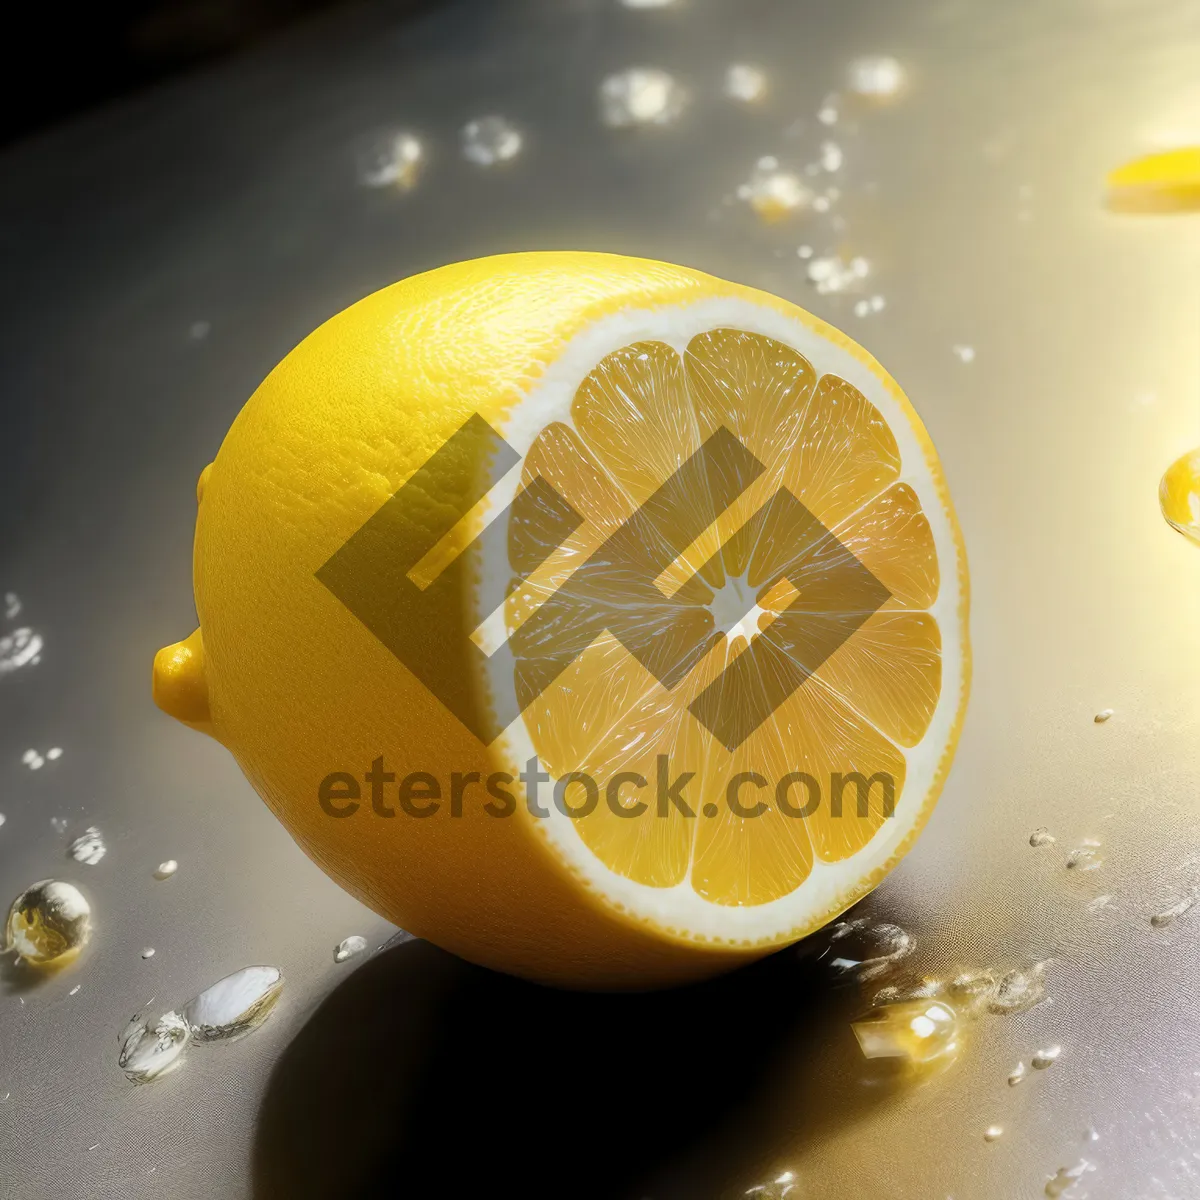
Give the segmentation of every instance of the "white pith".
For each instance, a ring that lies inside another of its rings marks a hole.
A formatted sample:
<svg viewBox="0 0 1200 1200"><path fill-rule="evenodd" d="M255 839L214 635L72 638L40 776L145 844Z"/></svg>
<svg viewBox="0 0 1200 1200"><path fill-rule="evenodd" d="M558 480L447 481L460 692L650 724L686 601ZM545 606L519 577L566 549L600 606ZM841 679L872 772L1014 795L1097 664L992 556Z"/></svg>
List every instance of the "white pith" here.
<svg viewBox="0 0 1200 1200"><path fill-rule="evenodd" d="M811 363L817 375L834 374L854 386L877 408L892 430L902 460L897 483L907 483L917 495L932 532L940 569L940 591L929 612L939 624L942 642L942 681L938 702L924 737L913 747L896 746L906 759L906 778L893 815L865 847L845 859L828 864L815 857L809 875L793 892L763 904L738 906L712 903L693 890L689 877L673 887L651 887L617 873L600 860L579 836L574 821L548 804L549 817L529 818L547 839L553 851L576 876L614 908L680 934L725 943L756 943L784 938L789 932L815 925L841 910L859 892L861 881L888 863L917 822L940 767L963 698L964 666L960 622L962 562L954 528L926 454L901 404L871 367L802 322L742 299L720 298L670 308L625 310L598 321L570 341L542 376L513 407L499 432L523 458L544 428L555 421L574 428L571 407L579 387L605 356L636 341L654 340L671 346L682 355L693 336L713 329L732 328L769 337L793 347ZM492 752L514 772L536 753L524 719L519 716L492 746ZM513 470L491 490L481 513L485 523L510 504L520 481L520 470ZM513 679L495 670L486 684L497 695L513 688ZM509 574L503 555L483 568Z"/></svg>

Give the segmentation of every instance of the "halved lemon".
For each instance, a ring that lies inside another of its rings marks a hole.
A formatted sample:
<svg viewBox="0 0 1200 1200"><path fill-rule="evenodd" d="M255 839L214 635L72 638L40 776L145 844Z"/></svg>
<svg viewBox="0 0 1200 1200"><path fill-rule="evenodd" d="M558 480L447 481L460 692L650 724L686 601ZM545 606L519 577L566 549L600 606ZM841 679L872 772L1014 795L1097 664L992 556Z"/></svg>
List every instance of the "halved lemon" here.
<svg viewBox="0 0 1200 1200"><path fill-rule="evenodd" d="M807 935L860 898L900 859L928 817L951 764L968 692L967 575L962 541L934 449L906 397L872 357L839 331L780 299L683 268L611 255L510 255L447 267L387 288L333 318L292 351L244 407L202 483L194 578L201 631L156 659L155 696L167 711L221 739L302 847L335 879L391 920L473 961L547 982L579 986L652 986L708 975ZM496 436L457 458L459 475L433 489L422 469L473 420ZM517 518L532 495L568 518L558 523Z"/></svg>

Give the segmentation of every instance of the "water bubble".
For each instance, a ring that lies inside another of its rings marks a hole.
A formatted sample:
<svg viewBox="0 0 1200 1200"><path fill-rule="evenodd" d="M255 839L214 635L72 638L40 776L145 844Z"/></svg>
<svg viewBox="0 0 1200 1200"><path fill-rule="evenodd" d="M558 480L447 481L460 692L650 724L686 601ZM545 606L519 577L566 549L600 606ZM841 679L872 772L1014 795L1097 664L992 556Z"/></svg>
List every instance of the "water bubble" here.
<svg viewBox="0 0 1200 1200"><path fill-rule="evenodd" d="M958 1020L954 1010L942 1002L921 999L901 1002L877 1007L851 1026L864 1056L868 1058L889 1057L903 1058L913 1063L927 1063L950 1053L957 1048Z"/></svg>
<svg viewBox="0 0 1200 1200"><path fill-rule="evenodd" d="M730 98L745 103L755 103L762 99L767 89L767 79L765 74L760 68L745 64L733 64L727 69L724 84L724 92Z"/></svg>
<svg viewBox="0 0 1200 1200"><path fill-rule="evenodd" d="M1150 923L1154 928L1159 929L1167 927L1180 917L1184 915L1192 909L1200 898L1200 893L1194 893L1184 897L1166 909L1150 917Z"/></svg>
<svg viewBox="0 0 1200 1200"><path fill-rule="evenodd" d="M599 102L601 117L605 125L615 128L649 124L668 124L679 116L686 104L686 94L672 75L658 68L632 68L612 75L603 80L599 89Z"/></svg>
<svg viewBox="0 0 1200 1200"><path fill-rule="evenodd" d="M956 344L952 346L952 351L964 364L968 364L974 361L976 356L976 351L972 346L964 344Z"/></svg>
<svg viewBox="0 0 1200 1200"><path fill-rule="evenodd" d="M1044 827L1040 827L1032 832L1029 837L1029 846L1037 848L1055 844L1056 838Z"/></svg>
<svg viewBox="0 0 1200 1200"><path fill-rule="evenodd" d="M1003 1127L997 1124L988 1127L984 1132L984 1140L990 1143L999 1140L1003 1133Z"/></svg>
<svg viewBox="0 0 1200 1200"><path fill-rule="evenodd" d="M806 271L807 279L815 285L817 291L822 294L837 293L859 285L860 281L869 274L869 264L865 258L857 256L847 261L836 255L828 255L813 258L809 261Z"/></svg>
<svg viewBox="0 0 1200 1200"><path fill-rule="evenodd" d="M467 122L461 129L461 141L462 153L467 160L479 166L488 167L513 158L520 152L523 144L523 135L512 123L502 116L490 115Z"/></svg>
<svg viewBox="0 0 1200 1200"><path fill-rule="evenodd" d="M1031 1066L1036 1070L1043 1070L1048 1068L1056 1062L1061 1054L1061 1045L1052 1045L1036 1052L1031 1059Z"/></svg>
<svg viewBox="0 0 1200 1200"><path fill-rule="evenodd" d="M50 817L50 823L55 832L61 834L66 832L69 824L67 818L55 817Z"/></svg>
<svg viewBox="0 0 1200 1200"><path fill-rule="evenodd" d="M353 935L341 941L335 949L334 958L335 963L341 963L364 952L367 948L367 940L360 935Z"/></svg>
<svg viewBox="0 0 1200 1200"><path fill-rule="evenodd" d="M1020 1084L1027 1076L1027 1069L1024 1062L1019 1062L1016 1066L1010 1073L1007 1081L1009 1085L1014 1087Z"/></svg>
<svg viewBox="0 0 1200 1200"><path fill-rule="evenodd" d="M358 157L358 179L362 185L375 188L393 187L406 191L415 186L424 164L424 152L421 142L411 132L394 131L379 136L360 150Z"/></svg>
<svg viewBox="0 0 1200 1200"><path fill-rule="evenodd" d="M21 602L17 594L12 592L7 592L4 596L4 617L8 620L13 620L18 616L21 610L22 606Z"/></svg>
<svg viewBox="0 0 1200 1200"><path fill-rule="evenodd" d="M813 247L811 245L803 244L797 247L797 254L799 258L806 260L811 259L814 253Z"/></svg>
<svg viewBox="0 0 1200 1200"><path fill-rule="evenodd" d="M154 957L156 950L152 947L146 947L141 952L141 957L144 961Z"/></svg>
<svg viewBox="0 0 1200 1200"><path fill-rule="evenodd" d="M1164 517L1173 528L1194 542L1200 543L1200 448L1180 457L1163 475L1159 490L1160 507Z"/></svg>
<svg viewBox="0 0 1200 1200"><path fill-rule="evenodd" d="M1069 1168L1059 1168L1056 1173L1045 1185L1045 1195L1055 1200L1074 1185L1087 1172L1095 1168L1087 1160L1082 1160L1074 1166Z"/></svg>
<svg viewBox="0 0 1200 1200"><path fill-rule="evenodd" d="M27 665L36 663L44 646L43 638L27 626L15 630L10 634L0 638L0 676L9 673Z"/></svg>
<svg viewBox="0 0 1200 1200"><path fill-rule="evenodd" d="M999 1015L1026 1011L1038 1003L1044 995L1044 963L1037 963L1026 969L1016 968L1008 971L1001 977L987 1003L988 1010Z"/></svg>
<svg viewBox="0 0 1200 1200"><path fill-rule="evenodd" d="M68 849L69 856L77 862L89 865L95 865L101 861L106 853L106 846L99 830L94 826L89 826L83 834L72 841Z"/></svg>
<svg viewBox="0 0 1200 1200"><path fill-rule="evenodd" d="M1099 724L1107 722L1114 714L1114 710L1110 708L1099 711L1094 717L1094 723Z"/></svg>
<svg viewBox="0 0 1200 1200"><path fill-rule="evenodd" d="M48 761L56 761L61 758L63 754L63 748L56 746L47 750L45 757Z"/></svg>
<svg viewBox="0 0 1200 1200"><path fill-rule="evenodd" d="M830 95L825 98L817 114L817 118L820 123L827 126L832 126L837 123L839 116L837 104L837 96Z"/></svg>
<svg viewBox="0 0 1200 1200"><path fill-rule="evenodd" d="M1081 871L1092 871L1103 865L1104 860L1100 852L1100 843L1092 839L1085 839L1081 845L1072 850L1067 856L1066 865L1069 870Z"/></svg>
<svg viewBox="0 0 1200 1200"><path fill-rule="evenodd" d="M211 322L204 320L198 320L193 322L189 328L189 337L194 341L200 341L206 339L211 331Z"/></svg>
<svg viewBox="0 0 1200 1200"><path fill-rule="evenodd" d="M45 765L45 759L36 749L30 748L22 754L22 763L32 770L39 770Z"/></svg>
<svg viewBox="0 0 1200 1200"><path fill-rule="evenodd" d="M898 963L913 953L916 944L914 938L899 926L886 922L875 922L868 918L836 922L829 934L827 947L819 956L833 975L844 978L849 977L861 982L879 978L893 971Z"/></svg>
<svg viewBox="0 0 1200 1200"><path fill-rule="evenodd" d="M238 1037L256 1028L266 1020L278 1001L284 981L279 968L268 966L250 966L231 974L204 990L184 1007L184 1016L196 1041L205 1042Z"/></svg>
<svg viewBox="0 0 1200 1200"><path fill-rule="evenodd" d="M863 55L852 60L847 71L847 83L849 90L858 95L874 98L886 98L894 96L902 88L905 79L903 67L895 57L883 55Z"/></svg>
<svg viewBox="0 0 1200 1200"><path fill-rule="evenodd" d="M135 1016L122 1036L118 1064L133 1083L146 1083L163 1075L178 1067L190 1040L191 1032L186 1021L175 1010L161 1016L153 1027Z"/></svg>
<svg viewBox="0 0 1200 1200"><path fill-rule="evenodd" d="M88 902L79 890L70 883L44 879L34 884L15 899L10 909L7 924L7 948L13 949L28 963L42 965L76 955L86 943L91 931L91 911Z"/></svg>
<svg viewBox="0 0 1200 1200"><path fill-rule="evenodd" d="M175 874L178 868L178 862L171 858L160 863L154 872L154 878L158 880L166 880Z"/></svg>

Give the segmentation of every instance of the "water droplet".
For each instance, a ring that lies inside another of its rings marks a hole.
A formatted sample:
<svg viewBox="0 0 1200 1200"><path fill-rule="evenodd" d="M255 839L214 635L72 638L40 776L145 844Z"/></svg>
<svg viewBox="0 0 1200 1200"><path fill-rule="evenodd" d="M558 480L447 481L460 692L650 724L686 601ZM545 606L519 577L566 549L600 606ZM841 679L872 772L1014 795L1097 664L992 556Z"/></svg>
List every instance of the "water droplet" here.
<svg viewBox="0 0 1200 1200"><path fill-rule="evenodd" d="M0 638L0 676L9 673L27 665L36 663L44 646L43 637L29 628L23 627L15 630L10 634Z"/></svg>
<svg viewBox="0 0 1200 1200"><path fill-rule="evenodd" d="M1045 1195L1055 1200L1074 1185L1086 1172L1094 1169L1093 1164L1082 1160L1074 1166L1069 1168L1059 1168L1056 1174L1045 1184Z"/></svg>
<svg viewBox="0 0 1200 1200"><path fill-rule="evenodd" d="M860 96L883 99L892 97L901 90L905 80L903 67L895 57L883 55L863 55L852 60L847 70L847 82L849 90Z"/></svg>
<svg viewBox="0 0 1200 1200"><path fill-rule="evenodd" d="M1099 711L1094 717L1094 723L1099 724L1107 722L1114 714L1114 710L1110 708Z"/></svg>
<svg viewBox="0 0 1200 1200"><path fill-rule="evenodd" d="M864 1056L868 1058L889 1057L903 1058L914 1063L926 1063L952 1052L957 1046L958 1020L954 1010L941 1001L911 1000L882 1006L874 1009L851 1026Z"/></svg>
<svg viewBox="0 0 1200 1200"><path fill-rule="evenodd" d="M1004 1133L1002 1126L995 1124L988 1127L984 1132L984 1140L990 1143L999 1140Z"/></svg>
<svg viewBox="0 0 1200 1200"><path fill-rule="evenodd" d="M1043 1070L1049 1068L1061 1056L1061 1047L1057 1044L1037 1051L1031 1058L1031 1065L1036 1070Z"/></svg>
<svg viewBox="0 0 1200 1200"><path fill-rule="evenodd" d="M210 322L206 320L198 320L193 322L189 328L189 337L194 341L200 341L206 339L211 331L212 326Z"/></svg>
<svg viewBox="0 0 1200 1200"><path fill-rule="evenodd" d="M362 147L358 155L357 179L363 186L376 188L391 187L406 191L416 184L424 164L424 149L417 137L406 131L391 131L378 137Z"/></svg>
<svg viewBox="0 0 1200 1200"><path fill-rule="evenodd" d="M268 966L250 966L225 977L203 991L184 1007L184 1015L197 1041L204 1042L238 1037L256 1028L268 1017L278 1001L284 981L279 968Z"/></svg>
<svg viewBox="0 0 1200 1200"><path fill-rule="evenodd" d="M0 813L0 826L4 825L6 821L6 816L2 813Z"/></svg>
<svg viewBox="0 0 1200 1200"><path fill-rule="evenodd" d="M1027 1069L1024 1062L1019 1062L1008 1077L1008 1082L1009 1086L1018 1086L1026 1077L1027 1073Z"/></svg>
<svg viewBox="0 0 1200 1200"><path fill-rule="evenodd" d="M68 996L73 996L77 994L81 989L81 984L77 984L72 987L68 993Z"/></svg>
<svg viewBox="0 0 1200 1200"><path fill-rule="evenodd" d="M767 79L765 74L760 68L745 64L733 64L727 68L724 84L724 92L730 98L743 103L755 103L762 99L767 90Z"/></svg>
<svg viewBox="0 0 1200 1200"><path fill-rule="evenodd" d="M4 615L6 620L13 620L19 615L22 605L20 600L16 593L8 592L4 596Z"/></svg>
<svg viewBox="0 0 1200 1200"><path fill-rule="evenodd" d="M957 1005L971 1011L977 1010L980 1006L986 1004L994 994L998 981L994 972L989 970L960 973L948 985L947 992Z"/></svg>
<svg viewBox="0 0 1200 1200"><path fill-rule="evenodd" d="M651 124L664 125L676 119L684 109L687 97L683 89L669 73L656 68L633 68L613 74L604 79L599 88L599 104L603 123L614 128Z"/></svg>
<svg viewBox="0 0 1200 1200"><path fill-rule="evenodd" d="M102 860L106 853L106 846L99 830L94 826L89 826L83 834L72 841L68 849L69 856L77 862L89 865L96 865Z"/></svg>
<svg viewBox="0 0 1200 1200"><path fill-rule="evenodd" d="M1200 898L1200 893L1193 893L1182 898L1166 909L1150 917L1150 924L1157 929L1165 928L1192 909Z"/></svg>
<svg viewBox="0 0 1200 1200"><path fill-rule="evenodd" d="M49 761L56 761L62 757L63 751L61 747L56 746L50 748L46 753L45 757Z"/></svg>
<svg viewBox="0 0 1200 1200"><path fill-rule="evenodd" d="M1094 1127L1090 1127L1084 1131L1083 1140L1086 1142L1093 1143L1100 1140L1100 1134Z"/></svg>
<svg viewBox="0 0 1200 1200"><path fill-rule="evenodd" d="M523 135L512 123L502 116L491 115L466 122L461 131L462 153L467 160L477 165L487 167L512 159L520 152L523 142Z"/></svg>
<svg viewBox="0 0 1200 1200"><path fill-rule="evenodd" d="M1056 838L1044 827L1040 827L1029 835L1029 845L1036 848L1055 844Z"/></svg>
<svg viewBox="0 0 1200 1200"><path fill-rule="evenodd" d="M814 253L813 247L807 244L803 244L797 247L797 254L799 258L806 260L811 259Z"/></svg>
<svg viewBox="0 0 1200 1200"><path fill-rule="evenodd" d="M899 926L886 922L875 922L868 918L858 918L853 920L837 922L829 932L827 945L819 957L835 977L852 978L860 982L879 978L891 972L898 963L913 953L916 944L914 938Z"/></svg>
<svg viewBox="0 0 1200 1200"><path fill-rule="evenodd" d="M1103 865L1104 860L1100 852L1100 843L1091 839L1085 839L1083 843L1068 854L1065 866L1070 870L1081 871L1092 871Z"/></svg>
<svg viewBox="0 0 1200 1200"><path fill-rule="evenodd" d="M972 346L964 344L956 344L952 346L953 353L965 364L969 364L975 360L976 352Z"/></svg>
<svg viewBox="0 0 1200 1200"><path fill-rule="evenodd" d="M191 1032L185 1020L175 1011L164 1014L151 1028L138 1017L134 1018L122 1036L118 1065L133 1083L145 1083L164 1075L178 1066L189 1043Z"/></svg>
<svg viewBox="0 0 1200 1200"><path fill-rule="evenodd" d="M869 273L869 264L865 258L858 256L846 261L836 254L812 258L809 262L806 271L807 278L821 294L838 293L859 285L860 281Z"/></svg>
<svg viewBox="0 0 1200 1200"><path fill-rule="evenodd" d="M50 823L55 832L61 834L66 832L68 826L68 822L66 818L54 817L50 817Z"/></svg>
<svg viewBox="0 0 1200 1200"><path fill-rule="evenodd" d="M827 126L832 126L836 124L839 116L836 96L831 95L826 97L817 113L817 118L820 123Z"/></svg>
<svg viewBox="0 0 1200 1200"><path fill-rule="evenodd" d="M45 765L45 759L36 749L30 748L22 754L22 762L32 770L39 770Z"/></svg>
<svg viewBox="0 0 1200 1200"><path fill-rule="evenodd" d="M1014 968L1001 976L987 1005L990 1012L1002 1014L1021 1012L1030 1009L1042 999L1044 992L1044 963L1037 963L1027 969Z"/></svg>
<svg viewBox="0 0 1200 1200"><path fill-rule="evenodd" d="M156 880L166 880L175 874L178 868L177 860L169 859L160 863L153 873Z"/></svg>
<svg viewBox="0 0 1200 1200"><path fill-rule="evenodd" d="M758 216L766 222L775 222L790 216L814 202L813 192L794 173L778 170L778 161L772 156L767 156L759 160L749 180L737 188L738 197L747 202Z"/></svg>
<svg viewBox="0 0 1200 1200"><path fill-rule="evenodd" d="M91 931L91 912L89 904L80 891L71 884L52 880L44 880L34 884L15 899L10 910L7 923L7 945L29 963L41 965L75 956L86 943Z"/></svg>
<svg viewBox="0 0 1200 1200"><path fill-rule="evenodd" d="M335 963L341 963L365 951L368 944L365 938L360 935L352 935L339 943L335 950L334 959Z"/></svg>
<svg viewBox="0 0 1200 1200"><path fill-rule="evenodd" d="M1173 528L1194 542L1200 543L1200 448L1180 457L1163 475L1159 490L1160 507L1164 517Z"/></svg>
<svg viewBox="0 0 1200 1200"><path fill-rule="evenodd" d="M842 149L837 143L830 141L824 141L820 149L819 165L825 172L832 173L840 170L844 161L844 155Z"/></svg>
<svg viewBox="0 0 1200 1200"><path fill-rule="evenodd" d="M141 952L141 957L143 960L147 960L151 958L155 955L155 949L152 947L146 947Z"/></svg>

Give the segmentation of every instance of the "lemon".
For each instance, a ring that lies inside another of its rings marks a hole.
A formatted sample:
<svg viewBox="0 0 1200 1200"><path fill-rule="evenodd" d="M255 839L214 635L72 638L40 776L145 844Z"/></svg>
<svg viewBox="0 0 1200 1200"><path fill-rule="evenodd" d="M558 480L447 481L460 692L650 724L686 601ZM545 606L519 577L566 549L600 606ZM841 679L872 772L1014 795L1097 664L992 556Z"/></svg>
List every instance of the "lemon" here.
<svg viewBox="0 0 1200 1200"><path fill-rule="evenodd" d="M1107 181L1109 206L1117 210L1132 212L1175 212L1200 210L1200 145L1147 154L1110 171Z"/></svg>
<svg viewBox="0 0 1200 1200"><path fill-rule="evenodd" d="M714 974L809 934L870 891L906 851L929 816L953 758L968 691L967 570L961 537L933 445L904 394L867 352L831 326L775 297L669 264L590 253L528 253L450 265L376 292L319 327L276 367L243 408L200 482L193 571L200 630L155 659L154 696L164 710L221 741L302 848L335 880L391 921L474 962L551 984L586 987L653 987Z"/></svg>

